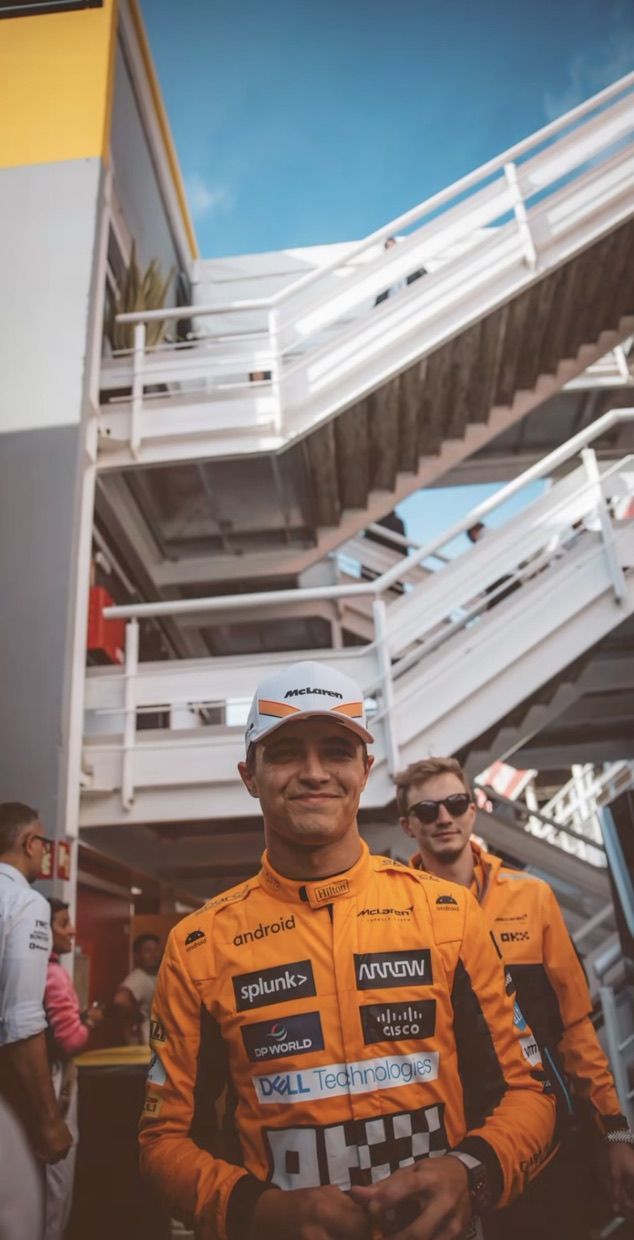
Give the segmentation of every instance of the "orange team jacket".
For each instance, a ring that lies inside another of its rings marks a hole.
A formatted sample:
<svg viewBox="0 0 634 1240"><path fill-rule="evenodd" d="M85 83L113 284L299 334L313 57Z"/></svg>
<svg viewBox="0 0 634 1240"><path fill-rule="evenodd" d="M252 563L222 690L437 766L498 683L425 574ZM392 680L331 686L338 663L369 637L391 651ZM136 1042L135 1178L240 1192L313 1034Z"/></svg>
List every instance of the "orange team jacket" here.
<svg viewBox="0 0 634 1240"><path fill-rule="evenodd" d="M498 942L516 990L519 1007L535 1035L546 1070L556 1088L562 1110L572 1115L576 1102L589 1107L601 1132L627 1127L627 1121L622 1114L607 1060L590 1019L592 1004L586 979L553 891L545 881L507 866L498 858L486 852L472 839L471 845L476 865L472 889ZM421 873L421 859L418 853L410 861Z"/></svg>
<svg viewBox="0 0 634 1240"><path fill-rule="evenodd" d="M503 964L474 898L465 890L369 852L364 844L359 862L339 877L302 883L279 876L264 857L261 873L185 918L171 932L158 980L153 1009L151 1062L140 1134L142 1170L172 1213L222 1239L237 1240L247 1234L251 1212L261 1192L273 1184L283 1189L372 1183L421 1158L459 1147L485 1163L496 1203L502 1205L518 1194L551 1153L555 1107L521 1048L525 1034L513 1022L513 1001L505 992ZM230 1127L235 1147L228 1156L228 1136L217 1133L214 1104L226 1087L234 1108Z"/></svg>

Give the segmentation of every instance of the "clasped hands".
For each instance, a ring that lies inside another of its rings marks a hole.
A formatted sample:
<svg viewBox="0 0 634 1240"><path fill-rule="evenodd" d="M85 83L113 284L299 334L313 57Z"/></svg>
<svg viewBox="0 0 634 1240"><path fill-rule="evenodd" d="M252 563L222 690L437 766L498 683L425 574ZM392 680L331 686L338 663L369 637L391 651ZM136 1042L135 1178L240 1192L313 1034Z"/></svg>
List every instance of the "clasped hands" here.
<svg viewBox="0 0 634 1240"><path fill-rule="evenodd" d="M460 1160L450 1157L422 1160L369 1187L354 1187L347 1193L333 1186L283 1191L273 1189L262 1194L253 1211L250 1240L368 1240L377 1235L389 1236L391 1240L460 1240L469 1224L471 1213L466 1169Z"/></svg>

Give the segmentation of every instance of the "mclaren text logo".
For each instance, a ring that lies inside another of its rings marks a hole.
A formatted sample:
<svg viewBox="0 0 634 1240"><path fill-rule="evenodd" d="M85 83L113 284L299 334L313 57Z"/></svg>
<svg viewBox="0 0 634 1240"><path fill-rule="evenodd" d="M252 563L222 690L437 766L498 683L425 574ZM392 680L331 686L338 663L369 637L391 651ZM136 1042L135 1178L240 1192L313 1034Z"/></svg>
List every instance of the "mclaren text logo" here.
<svg viewBox="0 0 634 1240"><path fill-rule="evenodd" d="M295 929L295 919L293 914L289 917L285 918L283 917L276 921L266 924L261 923L253 929L248 929L234 937L233 942L235 946L240 946L255 941L259 941L266 938L270 935L276 935L282 932Z"/></svg>
<svg viewBox="0 0 634 1240"><path fill-rule="evenodd" d="M427 1055L416 1054L389 1056L349 1063L341 1063L286 1073L253 1077L253 1082L260 1103L271 1104L283 1102L292 1104L344 1095L360 1094L392 1089L418 1082L433 1081L438 1077L439 1054L435 1052Z"/></svg>
<svg viewBox="0 0 634 1240"><path fill-rule="evenodd" d="M307 688L290 689L285 694L285 699L306 695L320 695L343 700L343 694L337 691L321 688L317 688L305 687Z"/></svg>
<svg viewBox="0 0 634 1240"><path fill-rule="evenodd" d="M272 968L259 970L237 976L232 979L237 1009L239 1011L265 1006L293 999L314 996L316 992L311 962L307 959Z"/></svg>
<svg viewBox="0 0 634 1240"><path fill-rule="evenodd" d="M413 904L404 908L391 907L381 908L379 907L362 909L357 915L358 918L366 917L372 920L386 919L411 918L413 911Z"/></svg>
<svg viewBox="0 0 634 1240"><path fill-rule="evenodd" d="M320 1014L315 1011L274 1021L265 1021L243 1026L242 1036L249 1061L255 1062L301 1055L324 1049L324 1045Z"/></svg>
<svg viewBox="0 0 634 1240"><path fill-rule="evenodd" d="M361 954L355 954L355 970L358 990L390 988L402 984L421 985L429 985L432 981L431 955L429 949L416 949L397 952L384 952Z"/></svg>

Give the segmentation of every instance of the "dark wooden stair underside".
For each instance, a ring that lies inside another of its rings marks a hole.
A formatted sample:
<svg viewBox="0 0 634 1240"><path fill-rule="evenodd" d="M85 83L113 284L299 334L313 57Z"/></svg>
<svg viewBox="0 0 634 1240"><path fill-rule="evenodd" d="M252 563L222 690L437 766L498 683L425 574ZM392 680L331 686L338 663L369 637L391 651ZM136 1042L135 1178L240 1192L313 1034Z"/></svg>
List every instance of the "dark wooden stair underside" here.
<svg viewBox="0 0 634 1240"><path fill-rule="evenodd" d="M595 343L603 331L615 330L623 316L634 313L634 221L631 220L404 372L306 437L305 449L311 484L315 523L319 526L339 525L345 509L367 509L370 492L377 490L394 491L397 473L418 473L420 457L439 454L445 439L461 439L470 423L487 423L493 406L511 405L518 390L533 390L540 375L555 373L561 361L575 358L582 345Z"/></svg>

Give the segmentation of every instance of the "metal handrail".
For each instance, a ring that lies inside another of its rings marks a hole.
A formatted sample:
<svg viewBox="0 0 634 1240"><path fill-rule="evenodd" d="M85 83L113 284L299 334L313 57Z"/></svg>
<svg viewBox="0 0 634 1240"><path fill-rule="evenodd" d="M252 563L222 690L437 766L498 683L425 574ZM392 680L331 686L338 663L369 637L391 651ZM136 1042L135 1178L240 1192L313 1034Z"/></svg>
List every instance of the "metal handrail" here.
<svg viewBox="0 0 634 1240"><path fill-rule="evenodd" d="M304 290L390 236L403 230L497 172L504 172L505 165L516 160L576 123L580 119L629 90L634 84L634 73L630 73L528 137L517 143L417 206L410 209L350 246L345 253L324 266L309 272L290 285L267 298L248 299L223 305L194 305L144 311L128 312L116 316L117 322L133 324L156 321L171 321L193 316L205 316L232 312L275 309Z"/></svg>
<svg viewBox="0 0 634 1240"><path fill-rule="evenodd" d="M532 817L538 820L555 831L568 836L576 841L594 847L601 852L605 852L605 847L603 843L585 836L545 815L538 810L529 808L523 801L513 800L500 793L490 786L485 784L480 784L476 779L473 786L483 792L490 801L499 802L513 811L516 816L529 821ZM479 807L482 813L489 812Z"/></svg>
<svg viewBox="0 0 634 1240"><path fill-rule="evenodd" d="M627 760L620 760L610 764L606 769L596 772L590 763L590 782L583 795L588 804L595 804L595 809L612 799L614 786L618 786L620 791L624 791L634 783L634 763ZM573 775L570 780L559 788L553 797L548 800L547 807L550 815L561 812L565 815L562 821L573 818L578 806L580 777Z"/></svg>
<svg viewBox="0 0 634 1240"><path fill-rule="evenodd" d="M456 522L445 532L420 548L371 582L321 587L310 587L236 595L211 596L195 599L170 600L139 604L115 605L105 608L103 613L106 618L128 619L155 616L194 614L201 611L246 610L273 603L281 604L302 601L354 598L365 595L377 598L442 547L467 530L533 481L548 475L583 448L617 424L634 421L634 406L608 412L534 465L530 467L495 494L474 507L467 516Z"/></svg>

